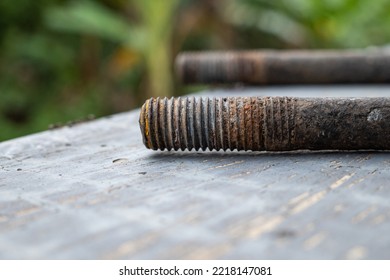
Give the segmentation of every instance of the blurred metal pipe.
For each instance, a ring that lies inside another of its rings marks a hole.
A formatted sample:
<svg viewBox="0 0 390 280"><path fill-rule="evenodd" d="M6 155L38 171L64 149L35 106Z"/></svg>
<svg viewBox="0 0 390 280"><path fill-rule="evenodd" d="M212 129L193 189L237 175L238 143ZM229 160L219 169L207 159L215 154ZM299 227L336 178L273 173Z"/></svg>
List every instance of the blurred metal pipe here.
<svg viewBox="0 0 390 280"><path fill-rule="evenodd" d="M247 51L234 51L186 52L179 54L176 60L176 71L180 81L185 84L232 84L237 83L258 85L271 84L319 84L342 83L390 83L390 50L375 48L375 49L355 50L302 50L280 51L271 50Z"/></svg>

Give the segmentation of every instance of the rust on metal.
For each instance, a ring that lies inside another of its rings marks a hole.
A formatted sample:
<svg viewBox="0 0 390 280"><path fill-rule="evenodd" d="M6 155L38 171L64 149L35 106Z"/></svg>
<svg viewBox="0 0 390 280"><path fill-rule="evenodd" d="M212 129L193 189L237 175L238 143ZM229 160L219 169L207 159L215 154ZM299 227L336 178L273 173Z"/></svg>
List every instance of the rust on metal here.
<svg viewBox="0 0 390 280"><path fill-rule="evenodd" d="M152 98L146 101L141 110L139 122L145 146L150 149L159 150L221 150L282 151L305 149L312 150L357 150L366 149L389 150L390 146L388 139L390 132L390 98L302 98L280 97L245 97L211 98L180 97L178 98Z"/></svg>
<svg viewBox="0 0 390 280"><path fill-rule="evenodd" d="M176 71L180 81L185 84L212 84L225 83L232 84L236 83L251 84L316 84L339 83L390 83L390 51L385 49L375 49L373 50L306 50L278 51L273 50L251 51L232 51L186 52L179 54L176 60Z"/></svg>

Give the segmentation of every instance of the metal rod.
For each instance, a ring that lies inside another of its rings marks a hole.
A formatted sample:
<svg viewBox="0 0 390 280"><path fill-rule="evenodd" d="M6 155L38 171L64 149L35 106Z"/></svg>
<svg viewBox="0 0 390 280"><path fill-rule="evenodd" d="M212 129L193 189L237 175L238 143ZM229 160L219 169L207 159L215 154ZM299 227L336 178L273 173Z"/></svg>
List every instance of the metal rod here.
<svg viewBox="0 0 390 280"><path fill-rule="evenodd" d="M216 84L220 83L267 84L317 84L340 83L390 83L390 51L385 49L375 49L373 50L332 50L311 51L307 50L293 51L273 51L269 50L259 51L201 52L186 52L179 54L176 60L176 71L180 81L185 84Z"/></svg>
<svg viewBox="0 0 390 280"><path fill-rule="evenodd" d="M302 98L280 97L246 97L208 98L180 97L178 98L152 98L146 101L141 110L139 121L144 143L147 148L155 150L200 150L225 150L281 151L307 149L312 150L354 150L369 149L390 150L390 98Z"/></svg>

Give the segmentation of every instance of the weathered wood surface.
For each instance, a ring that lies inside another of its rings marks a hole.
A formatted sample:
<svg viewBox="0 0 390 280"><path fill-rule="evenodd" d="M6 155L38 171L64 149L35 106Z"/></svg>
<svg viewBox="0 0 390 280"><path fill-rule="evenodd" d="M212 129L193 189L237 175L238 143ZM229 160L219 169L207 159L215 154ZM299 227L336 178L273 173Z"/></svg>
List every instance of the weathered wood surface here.
<svg viewBox="0 0 390 280"><path fill-rule="evenodd" d="M301 152L285 153L243 152L154 152L144 148L138 126L138 110L86 123L45 132L1 143L0 148L0 259L122 259L216 259L390 259L390 152ZM356 96L390 96L390 86L371 87L277 87L273 88L221 90L201 93L229 96L235 95Z"/></svg>

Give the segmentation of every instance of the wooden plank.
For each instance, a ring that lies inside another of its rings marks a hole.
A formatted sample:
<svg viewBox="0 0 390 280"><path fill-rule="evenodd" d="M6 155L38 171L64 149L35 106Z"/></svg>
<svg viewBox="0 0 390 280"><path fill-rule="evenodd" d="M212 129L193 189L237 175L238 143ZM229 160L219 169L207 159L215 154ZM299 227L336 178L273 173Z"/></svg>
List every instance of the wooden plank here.
<svg viewBox="0 0 390 280"><path fill-rule="evenodd" d="M236 259L390 259L390 189L388 185L390 177L390 154L385 152L301 152L283 153L247 152L153 152L144 148L138 126L138 110L72 126L66 127L0 143L0 258L5 259ZM199 94L221 96L243 95L342 96L385 96L390 90L388 86L364 86L329 87L279 87L207 91Z"/></svg>

